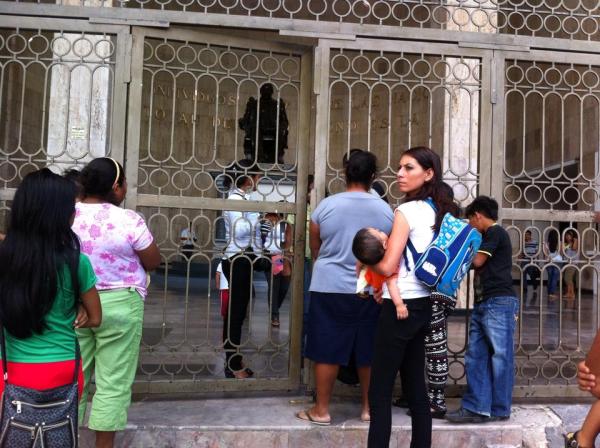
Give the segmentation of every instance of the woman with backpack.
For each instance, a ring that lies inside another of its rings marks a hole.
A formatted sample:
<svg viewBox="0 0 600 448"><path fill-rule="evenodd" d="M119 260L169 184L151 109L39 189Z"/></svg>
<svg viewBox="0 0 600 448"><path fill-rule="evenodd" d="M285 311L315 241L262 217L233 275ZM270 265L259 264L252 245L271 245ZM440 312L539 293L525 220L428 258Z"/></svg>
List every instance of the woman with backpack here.
<svg viewBox="0 0 600 448"><path fill-rule="evenodd" d="M393 387L399 370L412 418L412 433L411 448L429 448L431 444L432 424L430 407L424 375L425 365L425 339L429 330L432 313L431 290L415 276L414 267L416 261L405 248L409 239L418 253L422 253L431 242L446 213L455 213L457 207L442 180L442 171L440 157L428 147L414 147L404 152L401 156L397 178L398 187L406 196L406 201L395 210L393 227L384 258L376 267L381 274L388 276L399 270L398 285L402 298L408 309L408 319L398 320L394 305L387 294L383 293L382 308L377 327L369 393L369 402L371 414L368 442L370 448L388 448L391 431L391 406ZM427 202L429 197L436 209ZM401 263L403 253L407 260Z"/></svg>
<svg viewBox="0 0 600 448"><path fill-rule="evenodd" d="M95 287L96 278L88 257L80 252L79 240L71 228L75 212L76 189L71 182L45 168L27 175L17 190L11 207L10 222L6 238L0 245L0 319L4 332L8 378L8 384L43 391L74 383L76 365L76 328L97 327L102 319L100 300ZM83 386L83 374L79 362L78 385L80 396ZM4 433L7 426L3 426L4 443L10 444L11 436ZM4 391L5 382L0 380L0 392Z"/></svg>

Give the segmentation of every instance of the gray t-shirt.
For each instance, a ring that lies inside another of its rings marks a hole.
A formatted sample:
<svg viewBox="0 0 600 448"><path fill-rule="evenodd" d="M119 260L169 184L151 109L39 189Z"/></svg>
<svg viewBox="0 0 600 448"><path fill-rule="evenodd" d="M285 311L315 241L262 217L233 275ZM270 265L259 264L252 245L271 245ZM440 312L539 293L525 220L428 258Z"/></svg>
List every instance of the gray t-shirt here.
<svg viewBox="0 0 600 448"><path fill-rule="evenodd" d="M310 291L337 293L354 293L356 289L355 258L352 252L352 240L359 229L366 227L374 227L388 234L391 233L394 216L390 206L382 200L366 192L344 192L329 197L323 200L312 213L311 220L320 226L320 237L322 242L318 258L314 264Z"/></svg>

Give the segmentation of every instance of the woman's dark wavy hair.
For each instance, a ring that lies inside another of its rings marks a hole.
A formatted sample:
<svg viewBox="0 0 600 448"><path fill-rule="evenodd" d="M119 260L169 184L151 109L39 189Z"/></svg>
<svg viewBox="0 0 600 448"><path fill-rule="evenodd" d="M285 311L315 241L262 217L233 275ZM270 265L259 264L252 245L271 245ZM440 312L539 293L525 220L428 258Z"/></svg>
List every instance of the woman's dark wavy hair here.
<svg viewBox="0 0 600 448"><path fill-rule="evenodd" d="M402 153L402 156L406 155L414 158L423 169L432 169L433 173L432 179L424 184L420 190L406 199L406 201L423 200L431 197L437 209L434 230L439 231L444 216L447 212L456 217L460 216L460 207L454 202L454 198L451 187L442 181L442 167L440 158L431 148L420 146L411 148Z"/></svg>
<svg viewBox="0 0 600 448"><path fill-rule="evenodd" d="M113 187L116 181L119 186L123 186L125 180L125 176L123 168L119 163L108 157L101 157L90 161L80 173L79 180L82 186L84 196L91 196L96 197L119 206L114 195ZM118 166L118 178L117 175L117 164Z"/></svg>
<svg viewBox="0 0 600 448"><path fill-rule="evenodd" d="M73 183L45 168L27 175L16 192L11 209L8 231L5 239L0 246L0 322L9 333L18 338L26 338L43 332L46 327L45 317L52 307L63 276L59 275L66 265L71 273L72 289L76 292L75 299L79 297L79 287L77 273L79 262L80 245L77 237L71 229L71 220L75 211L76 188Z"/></svg>

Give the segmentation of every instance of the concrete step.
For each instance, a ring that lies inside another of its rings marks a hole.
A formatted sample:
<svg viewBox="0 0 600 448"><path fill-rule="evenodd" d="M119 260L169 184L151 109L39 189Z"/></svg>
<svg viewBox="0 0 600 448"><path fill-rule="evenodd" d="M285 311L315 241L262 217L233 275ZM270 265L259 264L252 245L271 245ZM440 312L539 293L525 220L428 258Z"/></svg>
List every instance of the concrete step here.
<svg viewBox="0 0 600 448"><path fill-rule="evenodd" d="M310 406L310 400L305 397L265 397L261 398L234 398L168 401L143 401L134 403L130 409L128 428L117 436L117 447L164 448L170 447L251 448L261 448L366 447L368 424L359 421L360 407L358 403L347 401L336 401L331 405L332 425L328 427L319 427L297 420L293 414ZM433 420L433 447L448 448L538 448L559 446L562 421L549 406L533 405L519 405L514 407L512 417L509 421L470 425L456 425L440 420ZM393 408L392 437L390 447L399 448L409 447L411 433L410 418L405 413L405 409ZM80 443L81 448L93 447L93 433L87 430L81 430ZM547 439L547 434L554 434L554 442ZM459 404L455 401L448 404L451 409Z"/></svg>

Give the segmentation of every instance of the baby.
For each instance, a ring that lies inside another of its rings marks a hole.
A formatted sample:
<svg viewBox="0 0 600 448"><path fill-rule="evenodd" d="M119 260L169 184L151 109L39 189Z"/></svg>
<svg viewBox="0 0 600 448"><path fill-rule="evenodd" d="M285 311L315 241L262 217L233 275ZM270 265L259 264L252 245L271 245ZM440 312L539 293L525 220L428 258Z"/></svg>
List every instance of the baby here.
<svg viewBox="0 0 600 448"><path fill-rule="evenodd" d="M384 256L387 244L388 237L384 232L371 227L360 229L355 235L352 246L353 253L359 262L367 267L362 270L361 275L366 283L379 290L385 282L393 302L395 306L398 319L406 319L408 316L408 310L401 297L397 284L397 272L393 275L386 278L375 272L372 268L382 260Z"/></svg>

